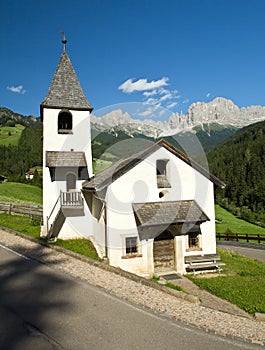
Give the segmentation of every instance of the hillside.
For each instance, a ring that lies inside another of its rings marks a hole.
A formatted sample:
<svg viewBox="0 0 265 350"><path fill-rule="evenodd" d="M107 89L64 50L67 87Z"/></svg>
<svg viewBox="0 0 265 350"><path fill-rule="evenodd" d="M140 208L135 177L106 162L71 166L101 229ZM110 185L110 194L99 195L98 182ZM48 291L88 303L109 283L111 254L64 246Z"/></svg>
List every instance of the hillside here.
<svg viewBox="0 0 265 350"><path fill-rule="evenodd" d="M110 161L114 161L122 157L137 153L143 148L145 144L153 143L162 138L154 138L138 132L131 135L125 129L113 128L100 132L99 132L92 128L92 139L93 157L98 159L101 158ZM207 152L226 139L236 133L240 129L233 127L226 127L213 123L210 125L206 124L195 127L189 131L179 133L175 135L162 137L174 146L198 161L201 155Z"/></svg>
<svg viewBox="0 0 265 350"><path fill-rule="evenodd" d="M227 184L223 194L218 193L217 198L218 202L236 214L252 222L256 221L265 224L265 144L264 140L265 134L265 121L263 121L244 128L218 146L207 154L210 170Z"/></svg>
<svg viewBox="0 0 265 350"><path fill-rule="evenodd" d="M39 119L31 116L27 117L13 112L5 108L0 108L0 174L6 176L9 181L23 182L27 181L25 178L25 173L33 167L42 165L42 124ZM41 186L41 179L36 170L35 173L34 180L29 181L33 184Z"/></svg>
<svg viewBox="0 0 265 350"><path fill-rule="evenodd" d="M0 107L0 127L3 126L15 126L15 124L19 124L25 127L35 125L33 124L40 123L40 119L33 116L25 116L14 112L9 109L4 107Z"/></svg>
<svg viewBox="0 0 265 350"><path fill-rule="evenodd" d="M13 145L18 145L19 140L21 136L22 131L24 130L24 126L23 126L19 124L15 124L14 126L0 126L0 145L6 145L4 146Z"/></svg>
<svg viewBox="0 0 265 350"><path fill-rule="evenodd" d="M0 202L16 202L33 204L42 205L42 189L35 186L30 185L26 184L10 182L0 183Z"/></svg>

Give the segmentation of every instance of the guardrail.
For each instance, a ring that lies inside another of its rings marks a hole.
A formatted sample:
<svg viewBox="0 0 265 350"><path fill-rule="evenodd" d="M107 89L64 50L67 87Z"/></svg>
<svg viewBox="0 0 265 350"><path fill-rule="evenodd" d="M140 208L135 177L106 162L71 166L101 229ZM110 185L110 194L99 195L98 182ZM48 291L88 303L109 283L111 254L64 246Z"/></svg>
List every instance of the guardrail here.
<svg viewBox="0 0 265 350"><path fill-rule="evenodd" d="M255 235L244 234L232 233L234 234L226 233L217 233L215 237L219 240L225 239L223 240L230 241L244 241L248 242L253 241L257 241L258 243L265 242L265 236L259 234Z"/></svg>

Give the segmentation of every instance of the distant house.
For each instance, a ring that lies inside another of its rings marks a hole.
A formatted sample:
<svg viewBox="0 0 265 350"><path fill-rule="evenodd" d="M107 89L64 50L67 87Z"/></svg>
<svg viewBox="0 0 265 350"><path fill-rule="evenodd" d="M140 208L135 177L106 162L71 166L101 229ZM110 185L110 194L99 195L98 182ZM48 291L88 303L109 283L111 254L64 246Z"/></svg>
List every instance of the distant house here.
<svg viewBox="0 0 265 350"><path fill-rule="evenodd" d="M162 269L174 270L180 273L186 273L188 257L197 256L214 255L216 251L214 197L214 186L225 186L221 181L194 162L167 142L163 140L151 145L137 154L119 161L95 176L92 171L91 133L90 128L90 115L92 108L86 99L65 49L62 54L46 97L41 104L41 116L43 123L43 224L41 235L50 239L58 237L65 239L70 238L85 237L91 240L101 257L107 259L109 264L137 274L150 276L155 272Z"/></svg>
<svg viewBox="0 0 265 350"><path fill-rule="evenodd" d="M32 180L34 177L34 173L29 171L30 172L25 173L27 174L25 175L27 180Z"/></svg>
<svg viewBox="0 0 265 350"><path fill-rule="evenodd" d="M2 175L0 175L0 183L6 182L8 180L6 176Z"/></svg>

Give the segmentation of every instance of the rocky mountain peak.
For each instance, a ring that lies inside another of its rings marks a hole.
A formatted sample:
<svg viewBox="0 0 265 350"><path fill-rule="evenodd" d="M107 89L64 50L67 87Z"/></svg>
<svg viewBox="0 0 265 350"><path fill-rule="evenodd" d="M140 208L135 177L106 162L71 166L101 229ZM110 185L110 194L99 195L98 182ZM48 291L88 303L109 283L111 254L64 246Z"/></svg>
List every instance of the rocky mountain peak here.
<svg viewBox="0 0 265 350"><path fill-rule="evenodd" d="M221 97L217 97L209 102L196 102L190 105L186 114L180 113L172 113L168 120L163 122L151 119L141 120L133 119L126 111L125 113L120 109L115 110L100 118L92 116L91 121L94 128L98 130L117 129L127 132L131 135L135 133L141 133L147 136L151 136L156 138L160 136L168 136L176 134L180 132L189 130L198 125L216 123L225 126L243 127L265 119L265 107L261 106L255 106L240 108L231 100Z"/></svg>

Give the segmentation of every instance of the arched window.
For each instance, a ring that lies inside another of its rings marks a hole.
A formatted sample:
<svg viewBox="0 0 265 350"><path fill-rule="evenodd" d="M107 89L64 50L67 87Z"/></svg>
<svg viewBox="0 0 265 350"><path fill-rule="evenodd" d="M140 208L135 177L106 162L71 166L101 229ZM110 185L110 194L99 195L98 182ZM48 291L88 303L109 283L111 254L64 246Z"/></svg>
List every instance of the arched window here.
<svg viewBox="0 0 265 350"><path fill-rule="evenodd" d="M70 173L68 174L67 174L66 178L67 192L72 191L70 190L75 190L76 188L76 178L75 174L71 173Z"/></svg>
<svg viewBox="0 0 265 350"><path fill-rule="evenodd" d="M60 112L58 116L58 133L61 134L67 134L72 133L72 115L69 111L65 110L64 110Z"/></svg>

